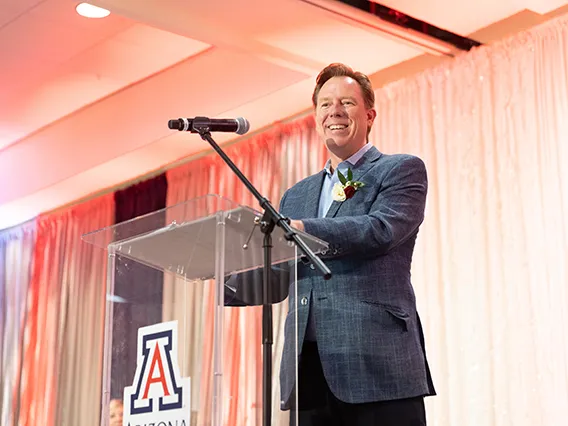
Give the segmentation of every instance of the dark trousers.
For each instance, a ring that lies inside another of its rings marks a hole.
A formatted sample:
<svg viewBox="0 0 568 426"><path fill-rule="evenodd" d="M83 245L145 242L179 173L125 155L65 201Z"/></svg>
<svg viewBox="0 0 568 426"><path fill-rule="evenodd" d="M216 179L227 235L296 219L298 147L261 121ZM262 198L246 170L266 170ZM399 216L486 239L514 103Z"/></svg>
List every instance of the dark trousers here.
<svg viewBox="0 0 568 426"><path fill-rule="evenodd" d="M305 342L302 351L302 355L299 367L298 394L298 412L299 426L417 426L426 426L426 418L423 397L357 404L352 404L341 401L333 395L324 377L316 343L312 342ZM291 410L291 416L295 417L295 410ZM295 419L293 419L290 425L295 426Z"/></svg>

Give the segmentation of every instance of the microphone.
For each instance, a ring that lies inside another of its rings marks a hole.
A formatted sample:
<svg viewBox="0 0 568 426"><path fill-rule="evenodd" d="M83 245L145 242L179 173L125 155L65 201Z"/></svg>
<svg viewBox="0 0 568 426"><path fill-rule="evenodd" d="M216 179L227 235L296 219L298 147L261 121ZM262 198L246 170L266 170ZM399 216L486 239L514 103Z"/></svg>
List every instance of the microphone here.
<svg viewBox="0 0 568 426"><path fill-rule="evenodd" d="M189 131L193 133L198 133L197 128L207 127L210 132L235 132L240 135L242 135L248 132L250 128L250 124L245 118L241 117L234 119L212 119L205 117L197 117L193 118L182 118L169 120L168 125L169 129L184 131Z"/></svg>

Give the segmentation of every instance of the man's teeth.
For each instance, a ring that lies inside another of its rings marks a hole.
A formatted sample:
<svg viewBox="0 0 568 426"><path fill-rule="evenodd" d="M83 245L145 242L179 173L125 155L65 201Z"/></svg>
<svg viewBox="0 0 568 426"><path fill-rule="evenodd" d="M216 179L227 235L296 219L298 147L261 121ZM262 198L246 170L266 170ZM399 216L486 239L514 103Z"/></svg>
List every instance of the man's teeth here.
<svg viewBox="0 0 568 426"><path fill-rule="evenodd" d="M336 130L343 129L347 127L346 125L330 125L329 128L331 130Z"/></svg>

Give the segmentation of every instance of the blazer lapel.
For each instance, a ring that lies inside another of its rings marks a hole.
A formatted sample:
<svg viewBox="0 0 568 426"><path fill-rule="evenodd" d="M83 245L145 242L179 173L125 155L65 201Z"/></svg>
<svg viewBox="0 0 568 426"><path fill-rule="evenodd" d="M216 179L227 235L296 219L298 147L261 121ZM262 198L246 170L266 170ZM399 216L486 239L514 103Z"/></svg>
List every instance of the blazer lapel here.
<svg viewBox="0 0 568 426"><path fill-rule="evenodd" d="M308 182L308 187L306 192L306 196L305 203L303 204L304 210L304 214L300 217L311 218L315 218L318 216L318 212L321 190L323 182L325 171L323 170L317 174L312 177Z"/></svg>
<svg viewBox="0 0 568 426"><path fill-rule="evenodd" d="M378 159L382 156L382 153L373 146L359 161L352 169L353 175L353 179L357 181L363 181L364 183L363 177L373 166ZM333 201L325 217L330 218L335 217L342 206L348 202L348 200L341 202ZM364 190L364 187L358 190Z"/></svg>

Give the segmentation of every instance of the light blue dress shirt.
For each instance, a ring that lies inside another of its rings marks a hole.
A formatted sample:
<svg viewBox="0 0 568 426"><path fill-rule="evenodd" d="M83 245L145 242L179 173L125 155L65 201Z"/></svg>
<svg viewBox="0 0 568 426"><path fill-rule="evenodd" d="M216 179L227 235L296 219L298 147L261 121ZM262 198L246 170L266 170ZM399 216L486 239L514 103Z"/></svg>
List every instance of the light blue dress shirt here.
<svg viewBox="0 0 568 426"><path fill-rule="evenodd" d="M318 211L318 217L323 218L327 213L333 201L332 190L335 184L340 182L337 171L338 169L346 177L348 168L355 166L368 150L372 148L373 144L367 143L358 151L346 160L342 161L332 173L331 170L331 162L329 159L325 166L325 175L321 190ZM311 307L313 303L313 292L310 301L310 313L308 318L308 322L305 339L311 341L316 341L315 328L315 321Z"/></svg>
<svg viewBox="0 0 568 426"><path fill-rule="evenodd" d="M329 159L325 167L325 175L320 195L318 214L320 218L324 217L329 209L333 201L332 194L332 190L335 184L340 182L337 171L338 169L345 176L347 176L347 170L356 164L372 146L369 142L358 151L346 160L342 161L332 173L331 170L331 162Z"/></svg>

